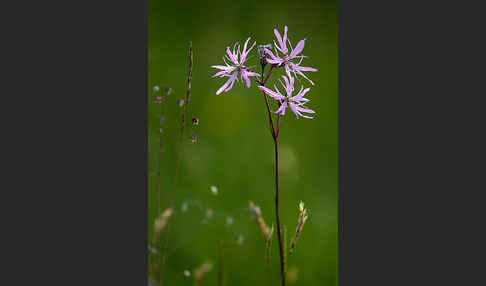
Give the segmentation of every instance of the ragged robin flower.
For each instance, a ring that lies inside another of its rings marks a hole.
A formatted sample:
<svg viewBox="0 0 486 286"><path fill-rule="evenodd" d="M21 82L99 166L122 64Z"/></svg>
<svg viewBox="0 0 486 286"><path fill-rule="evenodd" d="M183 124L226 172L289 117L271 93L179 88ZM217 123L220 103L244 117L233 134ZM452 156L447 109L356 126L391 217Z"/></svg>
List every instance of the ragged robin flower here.
<svg viewBox="0 0 486 286"><path fill-rule="evenodd" d="M277 40L278 44L274 42L275 48L274 46L275 55L270 49L265 49L265 51L269 57L266 58L267 62L275 66L280 67L284 66L287 74L293 73L294 76L299 75L306 79L313 85L315 84L302 72L306 71L315 72L318 70L310 67L304 67L300 65L305 55L299 55L302 51L304 47L305 43L305 39L298 42L297 46L293 50L290 42L287 38L288 27L285 25L284 30L283 39L277 29L274 29L274 33ZM287 46L287 40L292 50L291 49L290 54ZM296 60L299 59L298 64L292 60ZM279 55L278 51L282 52L282 56Z"/></svg>
<svg viewBox="0 0 486 286"><path fill-rule="evenodd" d="M248 88L250 87L250 77L255 76L261 76L257 73L252 71L250 67L244 65L247 59L248 54L252 49L255 46L256 42L247 50L247 45L250 40L250 36L246 41L243 48L243 52L240 52L240 46L237 42L234 46L232 52L228 46L227 48L225 57L222 57L226 65L225 66L219 65L211 66L222 71L217 72L213 77L229 77L229 79L220 87L216 93L218 96L220 93L230 91L233 86L235 81L238 80L238 75L240 75L240 79L245 80Z"/></svg>
<svg viewBox="0 0 486 286"><path fill-rule="evenodd" d="M274 112L283 116L287 107L289 107L295 113L297 117L301 116L300 117L312 119L313 117L301 114L302 112L307 113L315 113L315 111L305 108L304 104L310 101L303 96L311 89L309 88L304 89L302 86L299 92L295 96L291 96L294 90L294 78L289 74L281 77L284 79L285 85L281 82L281 83L285 90L285 95L281 93L278 89L276 85L274 85L275 91L270 89L263 86L258 86L258 88L266 93L266 94L279 101L280 105L279 109Z"/></svg>

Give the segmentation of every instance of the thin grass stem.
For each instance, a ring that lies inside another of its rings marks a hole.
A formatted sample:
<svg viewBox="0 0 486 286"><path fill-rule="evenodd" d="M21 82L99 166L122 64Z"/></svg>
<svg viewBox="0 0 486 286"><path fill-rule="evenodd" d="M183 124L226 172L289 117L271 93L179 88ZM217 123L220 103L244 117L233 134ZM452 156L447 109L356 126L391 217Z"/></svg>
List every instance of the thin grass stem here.
<svg viewBox="0 0 486 286"><path fill-rule="evenodd" d="M192 42L190 42L189 47L189 59L188 76L186 96L185 97L181 123L179 143L181 147L183 146L184 132L185 123L188 105L190 100L191 94L192 69L193 67L193 55ZM170 217L167 222L167 227L164 248L164 252L161 264L160 271L161 276L160 281L160 286L164 285L163 284L163 273L167 259L167 254L169 239L169 235L171 223ZM177 188L177 180L179 172L182 156L179 154L176 165L174 180L174 186L171 197L170 206L173 209L175 209L175 196Z"/></svg>

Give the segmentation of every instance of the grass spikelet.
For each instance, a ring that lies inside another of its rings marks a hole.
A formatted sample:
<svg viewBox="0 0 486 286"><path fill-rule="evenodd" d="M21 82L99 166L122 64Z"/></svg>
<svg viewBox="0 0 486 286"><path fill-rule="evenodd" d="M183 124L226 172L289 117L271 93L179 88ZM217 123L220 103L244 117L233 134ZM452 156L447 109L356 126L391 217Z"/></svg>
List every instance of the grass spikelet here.
<svg viewBox="0 0 486 286"><path fill-rule="evenodd" d="M269 239L266 240L266 254L265 252L266 259L266 263L268 274L269 272L268 279L268 285L272 285L271 272L270 262L271 256L272 239L273 237L274 227L272 223L272 227L270 229Z"/></svg>
<svg viewBox="0 0 486 286"><path fill-rule="evenodd" d="M266 242L268 243L271 239L271 237L273 233L273 228L271 229L266 225L261 213L260 207L256 205L251 201L249 203L250 212L251 212L259 227L259 228L263 235Z"/></svg>
<svg viewBox="0 0 486 286"><path fill-rule="evenodd" d="M212 270L213 266L211 262L203 262L205 263L201 264L198 268L194 270L194 286L199 286L202 280L206 274Z"/></svg>
<svg viewBox="0 0 486 286"><path fill-rule="evenodd" d="M299 215L298 222L295 234L292 240L290 248L290 252L292 252L294 250L297 240L299 236L308 217L307 213L307 209L304 207L304 203L301 201L299 204Z"/></svg>
<svg viewBox="0 0 486 286"><path fill-rule="evenodd" d="M167 222L172 215L173 211L172 208L168 208L157 217L154 224L154 229L157 235L161 234L160 233L164 228L167 224Z"/></svg>

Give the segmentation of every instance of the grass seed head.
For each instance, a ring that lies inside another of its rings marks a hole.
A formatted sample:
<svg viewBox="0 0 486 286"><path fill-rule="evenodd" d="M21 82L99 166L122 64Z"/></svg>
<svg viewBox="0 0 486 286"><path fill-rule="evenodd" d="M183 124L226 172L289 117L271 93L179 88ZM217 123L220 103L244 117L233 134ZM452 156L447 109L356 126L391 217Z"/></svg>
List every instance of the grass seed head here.
<svg viewBox="0 0 486 286"><path fill-rule="evenodd" d="M169 208L167 209L159 215L155 221L154 225L154 229L157 234L159 234L163 229L166 225L168 220L171 216L173 212L172 209L173 208Z"/></svg>
<svg viewBox="0 0 486 286"><path fill-rule="evenodd" d="M301 201L299 204L299 214L298 221L295 234L291 242L290 252L291 251L292 252L295 247L297 240L299 236L302 231L303 227L305 223L308 218L307 210L304 206L304 203Z"/></svg>

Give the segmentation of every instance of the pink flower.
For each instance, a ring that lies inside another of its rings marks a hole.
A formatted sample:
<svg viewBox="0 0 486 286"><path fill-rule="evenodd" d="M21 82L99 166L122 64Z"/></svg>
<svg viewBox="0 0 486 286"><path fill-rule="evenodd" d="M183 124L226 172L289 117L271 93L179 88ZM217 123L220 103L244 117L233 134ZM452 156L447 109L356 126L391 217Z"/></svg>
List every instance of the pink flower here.
<svg viewBox="0 0 486 286"><path fill-rule="evenodd" d="M226 65L225 66L217 65L212 67L221 70L212 77L229 77L229 79L220 87L216 93L217 95L222 94L220 93L230 91L233 86L235 81L238 80L238 74L240 74L240 79L245 80L248 88L250 87L250 76L260 76L258 73L252 72L250 68L244 65L244 64L247 59L248 54L255 45L256 41L247 51L247 47L250 37L246 40L242 52L240 52L240 46L237 42L234 46L232 52L227 46L226 54L223 58ZM229 64L225 61L227 60L231 63Z"/></svg>
<svg viewBox="0 0 486 286"><path fill-rule="evenodd" d="M312 119L313 117L308 116L301 113L301 112L308 113L315 113L315 111L305 108L303 105L309 101L309 100L303 97L310 89L310 88L303 89L303 85L297 95L293 96L291 95L294 90L294 78L288 75L288 79L286 76L282 76L284 80L285 85L281 83L285 90L285 95L282 94L274 84L275 91L274 91L263 86L258 86L259 89L263 91L268 95L280 102L280 107L274 112L283 116L287 107L289 107L296 114L297 118L300 117Z"/></svg>
<svg viewBox="0 0 486 286"><path fill-rule="evenodd" d="M269 49L265 49L266 54L271 58L267 58L267 62L273 65L280 67L285 66L286 72L287 74L294 73L294 76L299 75L303 77L309 81L313 85L315 84L302 72L307 71L315 72L318 70L313 68L300 66L302 61L305 56L303 55L299 55L302 51L304 47L305 43L305 39L300 41L293 50L290 42L287 38L287 33L288 29L285 25L283 39L277 29L274 29L274 33L277 39L278 45L274 40L275 50L275 55ZM289 51L286 45L287 40L292 50L289 55ZM301 60L297 63L291 61L295 59L299 59ZM281 57L278 53L279 50L283 55Z"/></svg>

